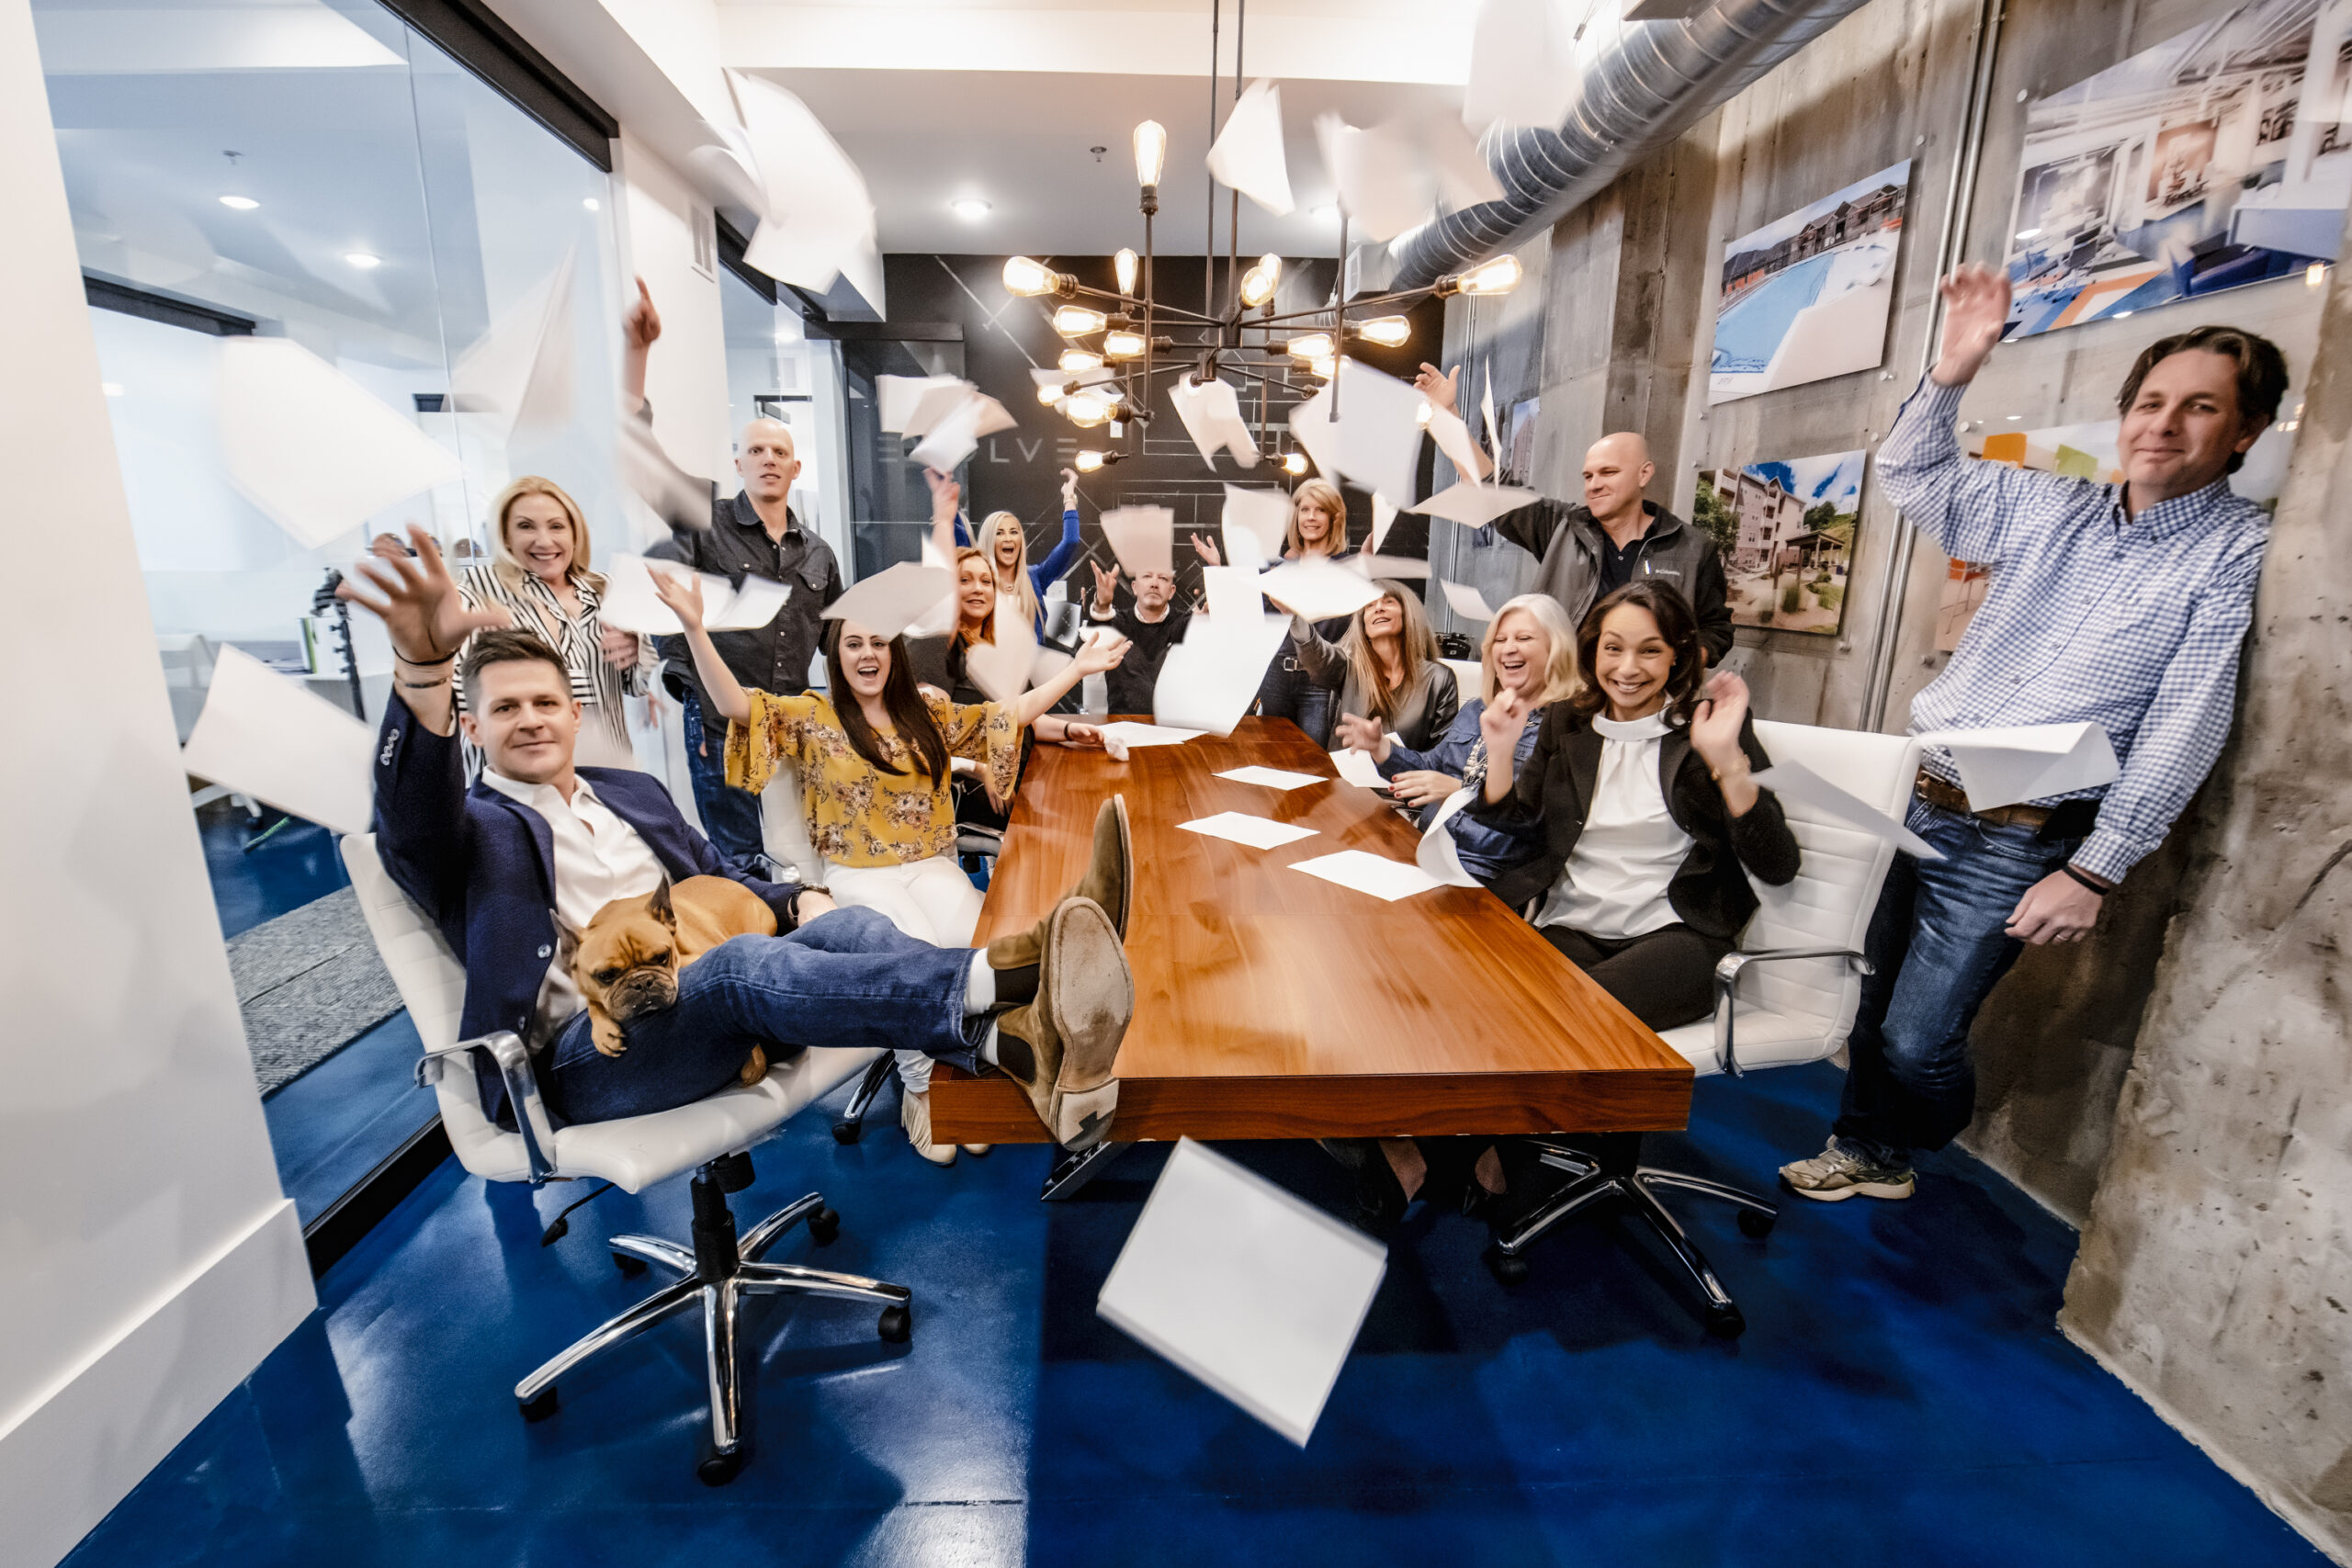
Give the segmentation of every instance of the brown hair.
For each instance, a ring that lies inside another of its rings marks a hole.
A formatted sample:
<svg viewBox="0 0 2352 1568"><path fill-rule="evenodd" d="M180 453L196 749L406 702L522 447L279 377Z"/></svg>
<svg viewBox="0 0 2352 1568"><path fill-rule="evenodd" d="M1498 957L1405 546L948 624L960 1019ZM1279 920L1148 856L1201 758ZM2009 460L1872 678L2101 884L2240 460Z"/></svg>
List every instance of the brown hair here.
<svg viewBox="0 0 2352 1568"><path fill-rule="evenodd" d="M472 635L460 661L459 675L469 710L479 712L479 681L482 671L494 664L539 660L552 667L561 679L568 696L571 691L571 672L562 657L541 638L526 631L497 628L481 630Z"/></svg>
<svg viewBox="0 0 2352 1568"><path fill-rule="evenodd" d="M1348 519L1345 500L1334 484L1320 479L1305 480L1294 493L1291 513L1285 528L1284 554L1301 558L1308 552L1299 526L1298 513L1301 506L1311 502L1322 508L1330 519L1324 554L1334 557L1345 552Z"/></svg>
<svg viewBox="0 0 2352 1568"><path fill-rule="evenodd" d="M896 733L912 750L935 788L944 784L950 766L946 742L917 687L909 660L904 636L890 639L881 699ZM826 636L828 694L843 734L854 752L879 772L895 775L905 772L884 758L880 742L846 681L840 645L848 623L835 619Z"/></svg>
<svg viewBox="0 0 2352 1568"><path fill-rule="evenodd" d="M572 556L567 576L601 593L605 585L605 577L588 568L592 551L589 530L581 509L569 494L550 479L528 474L513 481L493 499L490 512L493 533L492 569L511 590L519 590L529 572L511 551L507 540L514 503L529 493L546 495L558 502L569 520L572 541Z"/></svg>
<svg viewBox="0 0 2352 1568"><path fill-rule="evenodd" d="M1597 669L1598 646L1607 615L1622 606L1632 605L1648 612L1673 654L1674 662L1667 682L1667 708L1676 724L1689 723L1706 680L1706 666L1695 615L1679 589L1652 580L1634 581L1603 596L1588 612L1577 632L1577 661L1590 682L1568 700L1573 711L1587 716L1607 713L1607 695L1591 675Z"/></svg>
<svg viewBox="0 0 2352 1568"><path fill-rule="evenodd" d="M1427 666L1437 660L1441 653L1418 596L1395 580L1375 579L1373 585L1399 605L1402 624L1398 636L1400 681L1393 689L1386 685L1370 636L1363 630L1366 615L1382 602L1378 598L1355 613L1344 641L1344 650L1351 671L1360 685L1371 712L1363 716L1390 720L1406 694L1415 686Z"/></svg>
<svg viewBox="0 0 2352 1568"><path fill-rule="evenodd" d="M2232 359L2236 368L2235 388L2241 430L2261 430L2274 420L2290 378L2283 355L2274 343L2261 336L2230 326L2208 325L2156 340L2141 352L2125 378L2118 397L2119 413L2128 413L2147 375L2158 362L2177 353L2209 352ZM2233 474L2243 466L2244 453L2232 453L2224 470Z"/></svg>

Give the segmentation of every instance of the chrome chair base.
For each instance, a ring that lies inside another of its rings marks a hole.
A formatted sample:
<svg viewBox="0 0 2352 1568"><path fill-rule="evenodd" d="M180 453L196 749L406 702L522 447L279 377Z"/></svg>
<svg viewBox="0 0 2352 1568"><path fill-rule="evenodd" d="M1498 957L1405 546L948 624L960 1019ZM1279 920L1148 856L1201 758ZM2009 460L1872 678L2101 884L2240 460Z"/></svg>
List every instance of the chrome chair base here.
<svg viewBox="0 0 2352 1568"><path fill-rule="evenodd" d="M894 1072L896 1060L892 1054L885 1052L870 1064L854 1089L842 1113L831 1125L832 1135L837 1143L846 1145L857 1143L862 1135L863 1123L874 1102Z"/></svg>
<svg viewBox="0 0 2352 1568"><path fill-rule="evenodd" d="M762 1261L763 1255L794 1225L805 1221L814 1242L824 1246L839 1235L840 1216L816 1193L808 1194L754 1225L738 1238L725 1196L750 1184L749 1157L738 1154L705 1165L694 1179L694 1244L690 1248L659 1237L633 1235L612 1237L608 1247L625 1276L636 1277L650 1263L677 1271L682 1276L590 1332L518 1382L514 1393L525 1420L538 1421L556 1413L558 1382L566 1372L700 1303L710 1417L696 1471L713 1486L731 1482L748 1454L741 1429L740 1319L745 1297L773 1294L799 1294L881 1303L876 1332L885 1342L905 1343L911 1334L911 1293L907 1287L846 1273Z"/></svg>
<svg viewBox="0 0 2352 1568"><path fill-rule="evenodd" d="M1502 1284L1517 1284L1527 1277L1526 1253L1544 1234L1577 1213L1600 1212L1611 1201L1655 1234L1700 1292L1705 1327L1719 1337L1736 1338L1746 1329L1744 1317L1706 1259L1657 1194L1658 1189L1679 1190L1736 1205L1742 1233L1758 1239L1769 1234L1777 1216L1776 1207L1749 1192L1705 1179L1639 1164L1641 1134L1601 1134L1597 1155L1548 1140L1534 1141L1542 1163L1569 1172L1574 1179L1497 1235L1486 1256L1490 1270Z"/></svg>

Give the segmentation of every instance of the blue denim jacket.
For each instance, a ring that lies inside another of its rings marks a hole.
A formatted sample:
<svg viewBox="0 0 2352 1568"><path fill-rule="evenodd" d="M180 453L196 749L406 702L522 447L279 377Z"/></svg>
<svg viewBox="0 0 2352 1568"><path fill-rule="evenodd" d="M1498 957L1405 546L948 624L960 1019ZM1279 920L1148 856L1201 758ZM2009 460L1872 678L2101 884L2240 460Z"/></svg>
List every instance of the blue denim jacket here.
<svg viewBox="0 0 2352 1568"><path fill-rule="evenodd" d="M1392 778L1404 772L1424 770L1451 774L1476 788L1486 773L1486 747L1479 729L1484 701L1473 698L1458 713L1441 739L1426 750L1416 750L1393 741L1388 759L1376 765L1383 777ZM1465 811L1457 813L1447 825L1464 871L1489 887L1504 872L1534 860L1542 851L1541 831L1520 833L1477 820ZM1524 768L1534 749L1544 709L1532 709L1514 748L1516 768ZM1417 823L1425 832L1442 803L1434 803L1423 808Z"/></svg>

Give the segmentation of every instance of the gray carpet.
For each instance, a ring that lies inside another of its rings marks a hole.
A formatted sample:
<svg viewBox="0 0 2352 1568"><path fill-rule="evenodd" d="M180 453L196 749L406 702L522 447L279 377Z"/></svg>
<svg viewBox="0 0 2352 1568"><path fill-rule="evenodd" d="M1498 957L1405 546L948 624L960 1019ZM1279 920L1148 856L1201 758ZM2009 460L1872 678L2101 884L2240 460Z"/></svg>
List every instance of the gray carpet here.
<svg viewBox="0 0 2352 1568"><path fill-rule="evenodd" d="M264 1095L298 1077L402 1007L392 979L378 956L353 889L347 887L229 939L228 953L258 1083Z"/></svg>

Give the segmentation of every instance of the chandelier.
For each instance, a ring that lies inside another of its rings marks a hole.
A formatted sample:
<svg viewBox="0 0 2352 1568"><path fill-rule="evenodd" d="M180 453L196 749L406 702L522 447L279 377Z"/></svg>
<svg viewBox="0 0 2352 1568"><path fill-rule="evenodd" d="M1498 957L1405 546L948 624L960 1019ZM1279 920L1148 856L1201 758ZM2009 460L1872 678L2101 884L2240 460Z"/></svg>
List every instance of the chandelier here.
<svg viewBox="0 0 2352 1568"><path fill-rule="evenodd" d="M1282 313L1274 305L1284 263L1268 253L1243 272L1238 257L1238 191L1234 193L1227 273L1230 295L1221 314L1208 314L1169 304L1154 293L1154 227L1168 138L1160 123L1145 119L1133 136L1144 250L1121 249L1114 257L1116 290L1096 288L1025 255L1004 264L1003 285L1015 296L1058 299L1050 321L1066 344L1054 375L1039 372L1038 399L1086 431L1103 427L1114 440L1129 439L1127 449L1080 449L1075 467L1091 472L1139 452L1142 429L1155 415L1154 379L1164 375L1198 387L1230 374L1255 387L1257 435L1263 444L1273 389L1305 398L1329 387L1330 418L1339 418L1338 362L1347 344L1357 340L1394 348L1408 342L1412 325L1400 310L1431 297L1500 295L1521 282L1521 264L1509 254L1423 288L1348 300L1343 280L1322 307ZM1280 468L1295 477L1307 472L1307 457L1295 447L1274 454ZM1340 276L1344 280L1349 220L1345 199L1339 202ZM1216 309L1213 286L1204 301ZM1241 91L1238 60L1234 92Z"/></svg>

